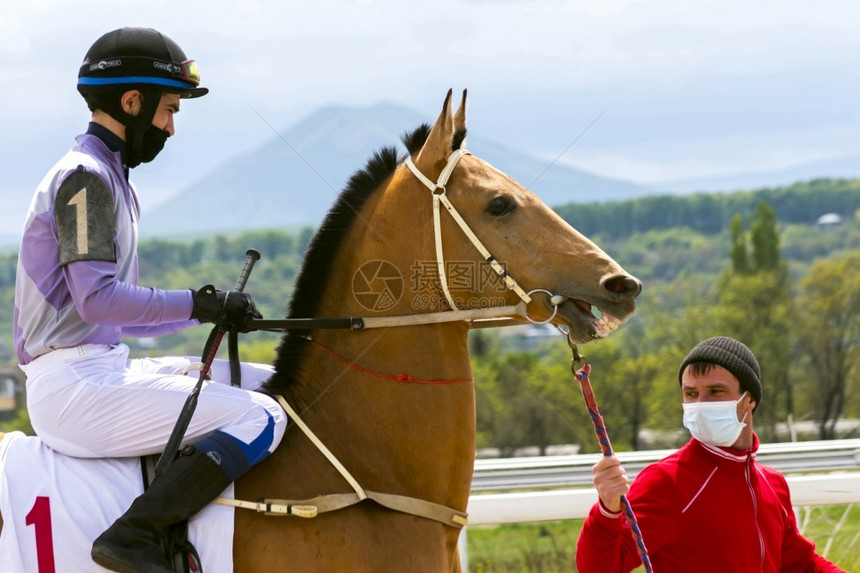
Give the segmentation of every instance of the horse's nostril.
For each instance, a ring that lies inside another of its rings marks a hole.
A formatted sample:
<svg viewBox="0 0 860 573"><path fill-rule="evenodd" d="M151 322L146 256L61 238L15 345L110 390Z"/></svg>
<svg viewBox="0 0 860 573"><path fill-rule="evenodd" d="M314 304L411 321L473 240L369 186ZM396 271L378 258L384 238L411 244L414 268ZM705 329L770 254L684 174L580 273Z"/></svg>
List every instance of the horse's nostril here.
<svg viewBox="0 0 860 573"><path fill-rule="evenodd" d="M602 287L609 292L614 294L635 297L640 294L642 285L638 279L627 275L618 275L605 280Z"/></svg>

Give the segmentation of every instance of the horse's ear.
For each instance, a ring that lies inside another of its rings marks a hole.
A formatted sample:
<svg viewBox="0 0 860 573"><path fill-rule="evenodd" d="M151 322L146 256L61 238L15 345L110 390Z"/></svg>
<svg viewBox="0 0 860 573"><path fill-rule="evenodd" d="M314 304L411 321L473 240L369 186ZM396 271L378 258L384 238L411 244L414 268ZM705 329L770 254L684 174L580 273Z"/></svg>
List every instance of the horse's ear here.
<svg viewBox="0 0 860 573"><path fill-rule="evenodd" d="M434 180L438 175L451 154L451 144L454 132L454 122L451 109L452 90L449 89L440 114L430 132L425 143L413 161L418 169L428 177Z"/></svg>
<svg viewBox="0 0 860 573"><path fill-rule="evenodd" d="M452 143L452 150L460 149L463 146L467 129L466 126L466 110L467 90L464 89L459 107L454 115L453 121L454 123L454 133Z"/></svg>

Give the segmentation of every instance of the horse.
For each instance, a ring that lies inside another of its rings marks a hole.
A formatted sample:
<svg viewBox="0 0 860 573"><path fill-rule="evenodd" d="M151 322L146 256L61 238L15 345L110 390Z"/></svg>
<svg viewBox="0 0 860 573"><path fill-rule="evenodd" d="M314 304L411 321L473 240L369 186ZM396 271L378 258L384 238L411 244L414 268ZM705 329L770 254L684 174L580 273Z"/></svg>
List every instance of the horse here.
<svg viewBox="0 0 860 573"><path fill-rule="evenodd" d="M606 336L634 314L641 283L515 180L466 151L466 91L455 113L450 90L436 121L404 135L405 158L393 147L382 148L351 178L310 241L289 305L287 319L320 318L303 329L287 328L277 347L273 374L260 390L278 397L292 418L279 449L235 482L235 498L258 510L234 509L233 566L234 571L460 571L458 537L467 515L476 444L475 391L467 337L470 329L488 317L548 322L561 328L573 346ZM326 327L326 317L367 317L350 321L347 330ZM318 500L319 513L313 503L277 500ZM332 511L322 510L333 499Z"/></svg>

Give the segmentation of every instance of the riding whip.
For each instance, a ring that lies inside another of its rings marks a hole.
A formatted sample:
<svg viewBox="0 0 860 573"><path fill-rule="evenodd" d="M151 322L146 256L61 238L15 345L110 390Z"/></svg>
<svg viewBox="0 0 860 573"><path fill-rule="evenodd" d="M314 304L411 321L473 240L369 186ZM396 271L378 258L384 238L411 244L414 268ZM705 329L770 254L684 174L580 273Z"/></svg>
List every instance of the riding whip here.
<svg viewBox="0 0 860 573"><path fill-rule="evenodd" d="M171 464L184 436L197 405L198 397L202 388L203 381L207 378L225 330L221 324L217 324L210 335L210 339L206 346L208 353L201 369L198 380L194 388L187 398L163 452L157 463L155 470L156 475L161 475ZM259 252L250 248L246 253L246 259L233 290L237 292L242 292L254 266L261 256Z"/></svg>
<svg viewBox="0 0 860 573"><path fill-rule="evenodd" d="M571 365L571 369L580 386L599 443L604 456L612 456L613 452L609 437L603 418L600 413L589 378L591 367L585 357L579 354L576 347L572 345L573 357ZM650 560L638 522L626 495L622 495L621 500L627 522L634 537L642 563L647 573L653 573ZM576 370L576 364L584 360L584 364L580 369Z"/></svg>

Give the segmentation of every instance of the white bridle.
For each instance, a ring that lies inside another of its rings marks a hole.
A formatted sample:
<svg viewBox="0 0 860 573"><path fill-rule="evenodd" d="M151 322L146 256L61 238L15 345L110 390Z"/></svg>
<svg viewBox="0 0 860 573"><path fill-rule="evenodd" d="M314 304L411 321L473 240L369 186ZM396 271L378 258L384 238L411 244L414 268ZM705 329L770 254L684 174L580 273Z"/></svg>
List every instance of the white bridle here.
<svg viewBox="0 0 860 573"><path fill-rule="evenodd" d="M558 306L567 298L561 295L554 295L545 289L534 289L526 293L498 262L472 231L446 196L446 184L455 166L461 157L469 152L463 148L452 153L437 182L433 183L418 170L409 157L405 161L412 173L433 193L434 228L438 270L444 294L451 307L450 312L388 317L374 317L363 319L362 328L374 328L448 322L456 320L483 320L498 316L522 316L536 324L543 324L555 317ZM334 466L353 488L354 493L324 495L308 500L267 500L254 502L218 497L215 502L225 505L252 510L269 515L292 515L309 518L315 517L320 513L342 509L369 498L385 507L443 523L449 526L460 528L466 525L468 521L465 513L420 499L365 490L301 419L298 414L280 395L276 397L289 416ZM442 248L440 216L440 204L445 207L469 239L510 290L514 291L522 301L515 306L492 309L458 310L448 287ZM534 292L543 292L549 296L554 311L548 319L539 322L530 318L525 307L532 299L529 295Z"/></svg>
<svg viewBox="0 0 860 573"><path fill-rule="evenodd" d="M442 242L442 234L440 218L440 205L444 206L464 233L494 271L504 282L507 288L515 292L526 305L531 301L530 293L538 291L550 294L553 308L552 316L540 323L548 322L556 315L558 304L562 303L563 297L554 296L544 289L534 289L528 293L510 276L504 268L489 251L471 229L447 197L446 190L446 185L456 165L462 156L471 153L465 149L458 149L452 153L435 183L418 170L409 156L405 161L411 172L431 191L433 202L433 213L435 244L437 266L441 284L446 299L452 310L458 310L449 288L446 274ZM526 318L532 322L537 322L529 318L526 314Z"/></svg>

